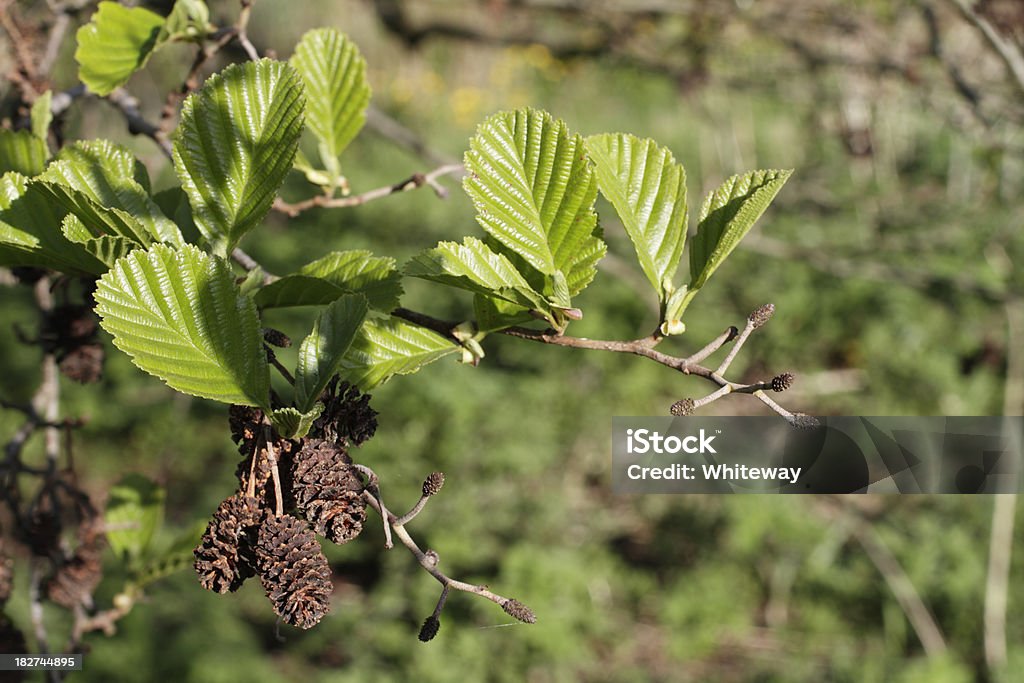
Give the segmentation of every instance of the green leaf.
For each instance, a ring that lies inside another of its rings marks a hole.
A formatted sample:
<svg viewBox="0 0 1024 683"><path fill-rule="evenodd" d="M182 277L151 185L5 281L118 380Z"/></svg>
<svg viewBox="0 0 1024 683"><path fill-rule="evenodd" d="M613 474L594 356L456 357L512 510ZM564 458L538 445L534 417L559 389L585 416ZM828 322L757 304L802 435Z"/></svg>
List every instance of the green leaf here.
<svg viewBox="0 0 1024 683"><path fill-rule="evenodd" d="M41 140L45 143L48 137L49 129L53 117L51 112L52 98L52 91L47 90L37 98L32 105L30 114L32 134Z"/></svg>
<svg viewBox="0 0 1024 683"><path fill-rule="evenodd" d="M79 77L92 92L104 97L126 82L134 72L144 67L150 55L158 46L158 40L164 25L164 19L151 11L141 8L127 8L115 2L101 2L89 23L79 29L77 35L78 47L75 54L75 59L79 65Z"/></svg>
<svg viewBox="0 0 1024 683"><path fill-rule="evenodd" d="M114 552L121 558L134 561L145 553L162 521L164 510L165 492L161 487L144 476L136 474L127 474L111 490L104 517L107 538Z"/></svg>
<svg viewBox="0 0 1024 683"><path fill-rule="evenodd" d="M147 561L134 573L132 583L140 588L185 569L191 569L195 560L193 550L199 543L207 527L208 520L202 519L195 522L177 535L167 548L155 553L150 553L151 558Z"/></svg>
<svg viewBox="0 0 1024 683"><path fill-rule="evenodd" d="M256 302L262 308L315 305L328 303L346 294L359 293L365 295L371 308L384 312L389 312L396 308L402 293L401 276L397 270L394 259L387 257L374 257L371 252L363 250L353 250L340 252L333 252L302 267L297 274L286 276L264 287L256 296Z"/></svg>
<svg viewBox="0 0 1024 683"><path fill-rule="evenodd" d="M176 0L162 30L161 39L176 40L188 40L193 41L200 40L210 32L209 10L206 4L200 0Z"/></svg>
<svg viewBox="0 0 1024 683"><path fill-rule="evenodd" d="M308 411L302 412L293 407L287 407L274 410L270 415L270 421L280 436L287 439L298 439L307 435L314 422L321 414L324 408L324 404L315 402Z"/></svg>
<svg viewBox="0 0 1024 683"><path fill-rule="evenodd" d="M403 375L415 373L424 366L445 356L459 351L460 346L430 330L393 317L383 320L368 319L364 323L341 363L342 377L356 385L364 392L378 385L395 375Z"/></svg>
<svg viewBox="0 0 1024 683"><path fill-rule="evenodd" d="M729 255L767 208L791 174L793 170L759 170L731 177L705 199L701 211L697 232L691 244L690 251L691 295L702 287L713 273Z"/></svg>
<svg viewBox="0 0 1024 683"><path fill-rule="evenodd" d="M322 28L307 32L300 40L290 61L292 65L301 75L306 86L307 102L307 124L323 145L323 150L327 155L338 157L364 125L371 94L366 78L366 63L355 44L337 30Z"/></svg>
<svg viewBox="0 0 1024 683"><path fill-rule="evenodd" d="M196 224L217 255L226 256L243 236L260 222L270 209L279 188L292 165L303 123L304 96L300 77L287 63L265 60L230 66L208 80L202 89L188 98L183 107L180 123L174 137L173 160L179 178L190 200Z"/></svg>
<svg viewBox="0 0 1024 683"><path fill-rule="evenodd" d="M295 404L299 411L305 412L311 409L332 377L337 372L345 354L351 345L367 313L368 305L365 297L358 294L344 295L330 304L319 315L310 334L305 338L300 347L295 375Z"/></svg>
<svg viewBox="0 0 1024 683"><path fill-rule="evenodd" d="M32 182L17 174L9 173L0 178L0 266L33 266L49 268L71 274L101 274L107 269L105 265L87 252L83 247L68 240L63 233L61 228L65 213L52 199L52 195L42 183Z"/></svg>
<svg viewBox="0 0 1024 683"><path fill-rule="evenodd" d="M482 241L472 237L466 237L463 244L452 242L440 242L436 248L426 250L417 255L406 265L405 274L412 277L438 282L487 296L495 297L526 308L547 311L548 307L543 296L533 290L525 279L506 257L493 251Z"/></svg>
<svg viewBox="0 0 1024 683"><path fill-rule="evenodd" d="M507 256L514 254L539 273L550 276L557 270L569 271L578 254L595 249L597 216L593 209L597 188L581 137L568 132L564 122L554 119L546 112L524 109L493 115L480 126L465 157L467 175L463 185L476 206L478 223L501 245ZM535 280L523 272L531 284Z"/></svg>
<svg viewBox="0 0 1024 683"><path fill-rule="evenodd" d="M477 294L474 298L474 316L477 329L485 334L536 320L527 309L502 300Z"/></svg>
<svg viewBox="0 0 1024 683"><path fill-rule="evenodd" d="M257 311L251 300L238 292L231 269L226 261L188 245L179 250L157 243L147 251L137 250L120 260L99 280L95 297L102 325L114 338L114 344L130 356L135 364L146 372L155 375L180 392L224 402L269 408L269 373Z"/></svg>
<svg viewBox="0 0 1024 683"><path fill-rule="evenodd" d="M57 160L51 163L40 179L69 189L75 192L61 192L55 189L56 198L88 225L97 208L119 209L131 219L125 222L132 226L133 235L123 235L144 244L159 240L179 247L186 242L176 224L166 217L141 184L135 180L136 160L126 149L104 140L77 143L62 151ZM94 203L97 207L85 206L82 196Z"/></svg>
<svg viewBox="0 0 1024 683"><path fill-rule="evenodd" d="M48 156L48 151L45 141L28 130L12 131L0 128L0 173L14 172L30 177L41 173L45 167Z"/></svg>
<svg viewBox="0 0 1024 683"><path fill-rule="evenodd" d="M687 226L686 176L683 167L677 163L669 150L658 146L654 141L625 134L604 134L587 138L587 149L595 164L595 173L600 191L614 207L634 245L641 267L657 293L663 303L674 289L672 282L683 252Z"/></svg>
<svg viewBox="0 0 1024 683"><path fill-rule="evenodd" d="M106 235L94 236L80 219L73 214L69 214L63 218L62 227L62 232L69 241L82 245L85 250L108 267L112 267L117 260L125 256L135 249L140 247L139 243L124 237L113 235Z"/></svg>
<svg viewBox="0 0 1024 683"><path fill-rule="evenodd" d="M595 239L588 242L574 257L569 267L566 277L570 295L575 296L585 289L593 280L597 272L597 264L607 253L607 244L601 239ZM600 236L599 230L595 235Z"/></svg>

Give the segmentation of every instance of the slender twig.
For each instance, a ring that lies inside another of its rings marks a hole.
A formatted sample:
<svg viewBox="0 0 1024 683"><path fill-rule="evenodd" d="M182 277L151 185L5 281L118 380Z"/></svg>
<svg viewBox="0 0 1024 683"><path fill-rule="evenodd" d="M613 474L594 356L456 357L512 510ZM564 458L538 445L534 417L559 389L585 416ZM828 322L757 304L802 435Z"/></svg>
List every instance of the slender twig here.
<svg viewBox="0 0 1024 683"><path fill-rule="evenodd" d="M398 518L397 517L396 523L400 525L406 524L417 516L424 508L431 495L423 494L412 509L411 509L405 514Z"/></svg>
<svg viewBox="0 0 1024 683"><path fill-rule="evenodd" d="M726 357L715 371L719 374L725 373L742 348L748 338L755 328L754 322L748 319L744 328L739 335Z"/></svg>
<svg viewBox="0 0 1024 683"><path fill-rule="evenodd" d="M853 523L852 534L859 542L872 562L880 573L907 617L928 656L937 656L943 654L947 648L942 632L917 590L914 584L898 560L885 544L877 530L871 523L851 513L851 519Z"/></svg>
<svg viewBox="0 0 1024 683"><path fill-rule="evenodd" d="M283 366L277 358L275 352L268 344L264 343L264 348L267 355L268 361L282 376L288 383L294 386L295 382L295 378L285 366Z"/></svg>
<svg viewBox="0 0 1024 683"><path fill-rule="evenodd" d="M492 592L486 586L476 585L453 579L439 570L436 555L423 552L416 543L404 526L398 523L398 518L386 510L382 511L376 499L368 495L367 502L380 514L386 518L395 535L400 541L415 557L423 569L431 575L444 587L474 594L485 598L499 605L504 607L512 600Z"/></svg>
<svg viewBox="0 0 1024 683"><path fill-rule="evenodd" d="M283 489L280 475L278 467L278 463L272 439L269 438L269 434L265 434L265 440L268 460L275 488L275 510L276 516L280 517L284 513L283 494ZM270 428L265 427L265 432Z"/></svg>
<svg viewBox="0 0 1024 683"><path fill-rule="evenodd" d="M288 203L279 198L273 204L274 209L291 217L295 217L312 208L343 208L357 206L398 193L414 190L424 186L430 186L440 198L447 198L447 189L437 183L437 179L443 176L464 172L462 164L445 164L425 174L417 173L404 180L359 194L345 197L334 197L327 195L320 195L295 203Z"/></svg>
<svg viewBox="0 0 1024 683"><path fill-rule="evenodd" d="M979 30L987 41L1005 63L1018 88L1024 91L1024 54L1021 49L1004 36L982 15L966 0L950 0L963 16Z"/></svg>
<svg viewBox="0 0 1024 683"><path fill-rule="evenodd" d="M254 0L241 0L241 8L238 19L235 26L239 43L240 43L250 60L254 61L258 61L260 57L256 49L249 39L247 33L247 29Z"/></svg>
<svg viewBox="0 0 1024 683"><path fill-rule="evenodd" d="M996 678L1004 669L1007 662L1007 641L1006 628L1015 518L1018 497L1016 493L996 495L992 515L984 607L984 647L986 664L992 676ZM1005 307L1007 322L1007 374L1004 391L1003 415L1020 415L1024 406L1024 354L1021 350L1024 339L1024 301L1015 299L1008 302ZM1015 430L1011 430L1013 439L1019 442L1011 445L1019 452L1021 435Z"/></svg>
<svg viewBox="0 0 1024 683"><path fill-rule="evenodd" d="M367 477L368 481L364 497L368 501L381 513L385 539L385 548L389 549L393 548L393 542L389 520L395 516L388 510L383 501L379 485L379 479L375 472L370 468L357 463L354 467Z"/></svg>
<svg viewBox="0 0 1024 683"><path fill-rule="evenodd" d="M738 335L738 329L734 326L730 326L729 328L699 351L685 359L688 364L695 364L700 363Z"/></svg>

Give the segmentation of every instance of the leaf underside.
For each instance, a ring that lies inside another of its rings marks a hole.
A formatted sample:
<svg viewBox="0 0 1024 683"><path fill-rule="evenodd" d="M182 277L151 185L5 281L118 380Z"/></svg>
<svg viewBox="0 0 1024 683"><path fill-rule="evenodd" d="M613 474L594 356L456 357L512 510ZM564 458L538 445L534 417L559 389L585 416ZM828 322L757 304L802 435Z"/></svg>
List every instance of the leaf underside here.
<svg viewBox="0 0 1024 683"><path fill-rule="evenodd" d="M315 305L328 303L346 294L357 293L364 295L373 309L388 313L397 307L402 293L401 274L397 271L394 259L387 257L374 257L371 252L362 249L330 253L302 267L296 274L283 277L260 290L256 296L256 302L262 308Z"/></svg>
<svg viewBox="0 0 1024 683"><path fill-rule="evenodd" d="M310 334L305 339L300 346L295 376L295 404L301 412L309 411L338 369L346 352L351 345L367 313L368 305L365 297L359 294L348 294L330 303L319 315Z"/></svg>

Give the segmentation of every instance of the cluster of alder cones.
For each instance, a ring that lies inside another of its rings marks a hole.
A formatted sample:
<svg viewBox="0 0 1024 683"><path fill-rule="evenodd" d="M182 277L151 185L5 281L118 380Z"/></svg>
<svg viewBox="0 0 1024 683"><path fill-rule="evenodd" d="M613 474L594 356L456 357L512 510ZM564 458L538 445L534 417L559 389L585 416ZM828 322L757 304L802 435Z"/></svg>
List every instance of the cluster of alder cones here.
<svg viewBox="0 0 1024 683"><path fill-rule="evenodd" d="M333 382L323 397L325 408L305 439L289 440L275 436L259 409L232 405L230 412L231 434L244 458L237 469L239 489L219 505L194 553L196 571L204 588L221 593L236 591L247 578L258 575L277 615L286 623L304 629L315 626L328 611L332 587L330 569L316 535L323 536L337 544L344 544L360 534L366 515L365 482L347 450L368 440L376 430L376 413L368 404L368 398L346 383Z"/></svg>

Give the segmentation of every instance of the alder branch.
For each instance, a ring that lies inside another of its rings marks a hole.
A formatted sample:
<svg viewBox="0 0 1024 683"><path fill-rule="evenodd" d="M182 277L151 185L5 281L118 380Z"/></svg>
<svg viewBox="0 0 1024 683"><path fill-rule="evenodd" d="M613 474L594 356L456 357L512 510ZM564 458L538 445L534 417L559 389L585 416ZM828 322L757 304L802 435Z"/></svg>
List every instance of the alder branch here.
<svg viewBox="0 0 1024 683"><path fill-rule="evenodd" d="M477 595L489 600L502 607L506 613L526 623L536 623L536 618L531 610L516 600L502 596L491 591L485 585L476 585L451 578L437 568L440 561L439 554L431 550L423 552L408 531L403 520L407 517L399 518L381 505L377 496L368 495L364 498L385 521L386 525L406 548L411 552L423 569L443 586L442 596L433 615L436 620L441 607L444 605L448 590L452 589Z"/></svg>
<svg viewBox="0 0 1024 683"><path fill-rule="evenodd" d="M1006 38L989 22L987 18L978 13L971 4L965 0L949 0L970 23L974 25L1005 64L1016 85L1020 90L1024 92L1024 54L1021 49Z"/></svg>
<svg viewBox="0 0 1024 683"><path fill-rule="evenodd" d="M155 142L166 157L172 158L172 146L166 132L157 125L147 120L143 115L139 107L139 100L123 88L118 88L104 99L116 107L121 113L125 119L130 133L134 135L142 135L149 138Z"/></svg>
<svg viewBox="0 0 1024 683"><path fill-rule="evenodd" d="M515 326L498 331L502 334L524 340L562 347L639 355L684 374L703 378L719 386L713 393L700 399L684 399L673 406L686 407L688 412L732 393L752 394L775 412L794 425L803 425L808 418L801 414L788 411L765 394L766 390L783 391L793 382L793 376L787 372L768 381L746 384L728 381L721 372L702 366L699 362L737 337L732 326L699 351L688 357L677 357L660 351L655 348L664 338L656 332L646 337L629 341L601 340L570 336L551 330L537 330ZM441 320L409 309L399 308L392 311L392 315L436 332L459 343L453 331L459 322ZM748 326L753 330L767 322L762 312L775 308L767 304L753 312L748 319Z"/></svg>
<svg viewBox="0 0 1024 683"><path fill-rule="evenodd" d="M295 217L312 208L344 208L357 206L398 193L415 190L425 186L431 187L439 198L444 199L448 197L448 189L436 182L442 176L465 173L463 164L445 164L426 173L416 173L404 180L359 194L345 197L334 197L324 194L296 203L287 203L278 196L273 205L274 209L291 217Z"/></svg>

